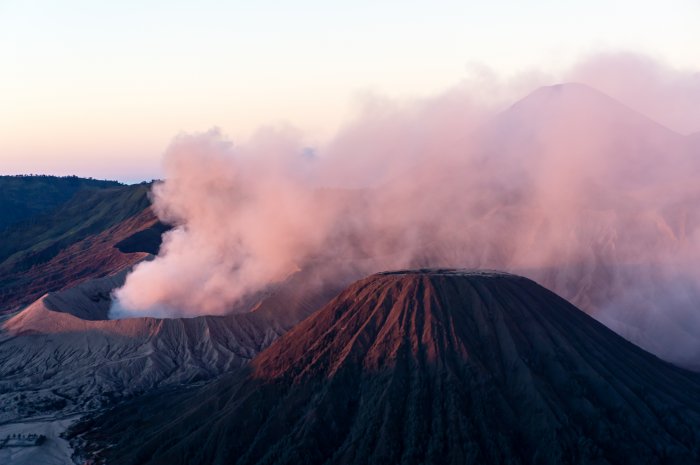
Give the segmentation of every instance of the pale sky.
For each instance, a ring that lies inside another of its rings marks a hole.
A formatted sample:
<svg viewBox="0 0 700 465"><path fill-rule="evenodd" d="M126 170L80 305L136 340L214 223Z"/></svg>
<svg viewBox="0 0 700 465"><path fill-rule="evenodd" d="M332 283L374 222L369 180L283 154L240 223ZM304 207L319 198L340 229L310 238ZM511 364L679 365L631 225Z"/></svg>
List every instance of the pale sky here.
<svg viewBox="0 0 700 465"><path fill-rule="evenodd" d="M234 140L244 139L263 124L290 123L307 133L310 141L326 139L352 111L359 95L370 92L401 98L430 95L461 81L475 63L508 77L530 69L552 72L566 67L583 55L603 51L635 51L658 57L673 66L700 69L700 1L683 0L493 1L286 1L140 1L0 0L0 173L67 173L132 181L158 176L160 155L175 134L219 127Z"/></svg>

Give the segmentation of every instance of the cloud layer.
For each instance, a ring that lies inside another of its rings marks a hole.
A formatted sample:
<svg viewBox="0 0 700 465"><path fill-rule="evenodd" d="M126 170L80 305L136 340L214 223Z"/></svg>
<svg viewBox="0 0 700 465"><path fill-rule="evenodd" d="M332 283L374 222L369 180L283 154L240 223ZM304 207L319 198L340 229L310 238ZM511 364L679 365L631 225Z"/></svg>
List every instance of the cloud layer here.
<svg viewBox="0 0 700 465"><path fill-rule="evenodd" d="M542 87L510 107L505 103L525 86L533 88L544 78L535 74L503 83L485 73L433 98L408 103L370 97L359 114L333 140L312 150L304 145L303 136L290 128L266 128L245 144L236 146L218 131L176 137L164 156L165 180L153 188L154 209L163 220L177 226L167 234L159 257L136 267L117 294L112 316L190 316L231 312L237 304L297 271L321 263L350 263L359 274L406 266L445 266L506 269L531 276L635 341L665 357L690 365L700 358L700 276L693 265L700 256L700 190L696 185L700 140L683 135L699 129L698 105L679 105L700 98L697 74L674 70L642 56L623 55L594 56L570 70L565 78L585 83Z"/></svg>

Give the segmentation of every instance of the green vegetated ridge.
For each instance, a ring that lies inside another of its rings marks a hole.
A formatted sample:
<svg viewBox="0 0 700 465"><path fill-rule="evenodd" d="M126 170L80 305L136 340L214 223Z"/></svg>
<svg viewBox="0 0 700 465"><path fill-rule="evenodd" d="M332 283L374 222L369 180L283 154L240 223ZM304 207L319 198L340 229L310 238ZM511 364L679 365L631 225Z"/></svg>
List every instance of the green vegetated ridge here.
<svg viewBox="0 0 700 465"><path fill-rule="evenodd" d="M34 268L49 262L67 248L98 235L143 212L150 207L149 192L151 184L125 185L116 182L74 178L63 178L43 176L25 177L0 177L3 198L11 198L15 205L33 205L31 209L14 215L14 219L23 218L8 225L8 219L1 229L3 239L0 243L0 311L17 299L16 293L23 283L30 284L35 278L31 272ZM65 284L57 275L55 285L42 291L50 291ZM46 269L40 278L46 279ZM90 244L85 244L86 251Z"/></svg>
<svg viewBox="0 0 700 465"><path fill-rule="evenodd" d="M86 188L98 189L122 186L119 182L113 181L90 179L73 176L62 177L42 175L20 175L16 176L0 176L0 231L9 226L34 217L48 213L56 209L68 201L79 191Z"/></svg>

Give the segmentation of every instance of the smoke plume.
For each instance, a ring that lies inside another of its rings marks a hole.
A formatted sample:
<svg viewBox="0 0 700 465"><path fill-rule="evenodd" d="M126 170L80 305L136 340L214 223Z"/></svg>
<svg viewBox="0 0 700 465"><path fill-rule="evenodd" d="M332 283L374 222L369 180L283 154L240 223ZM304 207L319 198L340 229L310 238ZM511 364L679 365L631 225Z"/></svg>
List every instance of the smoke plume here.
<svg viewBox="0 0 700 465"><path fill-rule="evenodd" d="M320 264L337 264L360 274L400 267L437 266L504 269L528 275L578 305L625 336L664 357L688 365L700 365L700 278L696 264L700 256L700 186L696 183L700 165L700 138L689 133L700 130L700 77L639 56L624 54L591 57L565 74L576 83L541 87L509 106L524 86L539 87L541 76L499 82L483 73L436 97L408 103L368 96L361 112L329 142L313 149L305 146L303 135L291 128L265 128L245 144L235 145L218 130L177 137L164 154L164 180L152 189L157 216L176 227L166 234L159 257L137 266L117 294L112 316L190 316L234 312L240 303L298 271Z"/></svg>

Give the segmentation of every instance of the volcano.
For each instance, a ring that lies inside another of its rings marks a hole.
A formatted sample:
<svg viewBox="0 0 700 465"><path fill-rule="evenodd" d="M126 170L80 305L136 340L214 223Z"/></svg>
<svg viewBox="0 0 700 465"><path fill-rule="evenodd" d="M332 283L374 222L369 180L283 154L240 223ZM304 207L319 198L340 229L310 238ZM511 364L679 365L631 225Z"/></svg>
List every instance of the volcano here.
<svg viewBox="0 0 700 465"><path fill-rule="evenodd" d="M528 279L503 273L434 269L378 273L355 283L270 346L244 368L207 385L176 392L150 394L77 426L72 433L85 454L112 464L306 464L595 463L696 463L700 458L700 376L664 362L623 339L563 299Z"/></svg>

